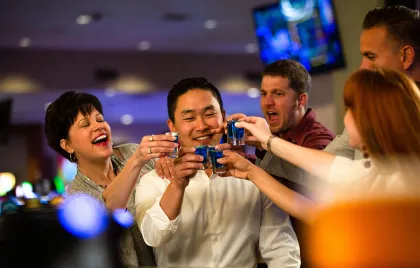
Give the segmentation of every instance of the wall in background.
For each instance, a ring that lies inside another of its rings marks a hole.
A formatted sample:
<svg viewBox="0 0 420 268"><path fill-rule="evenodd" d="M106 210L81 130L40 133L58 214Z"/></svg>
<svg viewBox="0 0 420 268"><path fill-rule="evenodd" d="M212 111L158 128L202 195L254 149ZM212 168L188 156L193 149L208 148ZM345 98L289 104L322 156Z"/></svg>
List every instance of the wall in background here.
<svg viewBox="0 0 420 268"><path fill-rule="evenodd" d="M27 180L28 176L27 155L25 136L21 134L21 135L14 134L16 135L11 136L8 143L0 146L0 172L12 172L16 177L17 181L23 181Z"/></svg>
<svg viewBox="0 0 420 268"><path fill-rule="evenodd" d="M0 172L8 171L14 173L18 182L27 181L33 181L42 177L43 176L51 176L51 167L55 165L48 156L45 156L44 152L45 144L43 136L43 129L41 125L28 125L24 126L13 126L11 129L9 139L7 144L0 145Z"/></svg>
<svg viewBox="0 0 420 268"><path fill-rule="evenodd" d="M0 55L2 62L0 69L0 92L32 92L48 90L83 89L94 89L112 86L126 92L143 92L167 89L182 78L197 76L205 76L220 87L230 91L240 91L257 85L243 78L246 71L254 72L258 74L262 67L257 55L226 55L222 54L216 55L160 53L122 52L51 51L19 50L1 50ZM106 76L110 78L115 74L111 72L102 72L98 81L96 74L96 70L115 70L120 77L112 83L101 83Z"/></svg>
<svg viewBox="0 0 420 268"><path fill-rule="evenodd" d="M345 56L347 63L347 68L332 73L332 89L334 93L335 112L334 112L336 124L335 132L341 132L344 127L343 122L344 113L343 98L343 88L346 80L351 73L359 68L361 60L360 49L360 36L362 29L362 23L364 18L368 11L378 6L384 6L384 0L335 0L338 19Z"/></svg>
<svg viewBox="0 0 420 268"><path fill-rule="evenodd" d="M249 87L258 86L258 81L245 80L244 73L248 71L258 72L263 68L257 56L204 55L192 54L160 54L87 52L59 52L9 50L11 51L0 51L0 96L6 92L31 92L41 90L88 89L105 87L94 79L94 71L98 68L117 68L121 74L119 83L122 89L131 92L135 91L166 90L181 78L192 76L206 76L222 89L227 91L242 92ZM337 133L341 132L343 125L342 89L349 74L358 68L361 59L359 51L359 40L363 18L370 9L383 5L383 0L335 0L340 29L348 68L313 78L313 88L310 94L309 106L314 108L318 115L318 119L328 127ZM39 142L39 135L31 136L32 140L28 140L28 133L13 134L9 146L0 146L0 171L7 170L14 172L21 178L28 178L36 175L33 168L38 166L44 173L48 173L49 160L54 167L55 153L48 149L45 143L41 143L47 160L42 163L31 162L27 155L36 155L36 146L29 146L28 142ZM165 122L157 122L152 124L127 126L117 125L113 126L115 137L119 137L121 141L138 142L142 136L167 130Z"/></svg>

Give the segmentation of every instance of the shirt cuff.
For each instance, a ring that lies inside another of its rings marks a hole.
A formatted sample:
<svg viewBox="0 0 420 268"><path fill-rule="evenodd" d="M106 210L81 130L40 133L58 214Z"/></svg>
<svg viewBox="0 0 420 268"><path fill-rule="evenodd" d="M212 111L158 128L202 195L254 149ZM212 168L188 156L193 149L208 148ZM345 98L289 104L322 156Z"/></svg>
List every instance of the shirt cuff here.
<svg viewBox="0 0 420 268"><path fill-rule="evenodd" d="M177 229L179 222L179 215L173 220L171 221L160 206L160 197L151 208L146 212L147 216L151 217L153 220L155 226L158 230L163 231L168 231L175 232Z"/></svg>

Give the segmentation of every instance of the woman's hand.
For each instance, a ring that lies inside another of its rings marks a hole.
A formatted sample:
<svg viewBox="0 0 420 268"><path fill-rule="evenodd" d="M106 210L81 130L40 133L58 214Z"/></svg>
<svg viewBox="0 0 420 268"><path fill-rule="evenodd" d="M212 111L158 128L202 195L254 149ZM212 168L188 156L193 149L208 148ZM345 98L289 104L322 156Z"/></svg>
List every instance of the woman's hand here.
<svg viewBox="0 0 420 268"><path fill-rule="evenodd" d="M234 125L241 128L244 128L251 133L254 139L258 140L258 141L265 150L267 150L267 142L269 138L272 134L270 130L269 126L267 122L264 118L251 116L252 117L247 117L243 119L243 121L238 122Z"/></svg>
<svg viewBox="0 0 420 268"><path fill-rule="evenodd" d="M220 164L227 164L229 173L227 175L242 179L248 179L248 174L251 169L254 165L248 160L237 153L229 150L224 150L223 153L224 157L217 160Z"/></svg>
<svg viewBox="0 0 420 268"><path fill-rule="evenodd" d="M142 165L146 164L152 159L157 158L164 157L170 153L172 153L174 149L179 147L178 143L175 143L176 138L170 135L166 135L162 134L163 135L157 135L145 136L140 143L135 153L136 159L138 159Z"/></svg>

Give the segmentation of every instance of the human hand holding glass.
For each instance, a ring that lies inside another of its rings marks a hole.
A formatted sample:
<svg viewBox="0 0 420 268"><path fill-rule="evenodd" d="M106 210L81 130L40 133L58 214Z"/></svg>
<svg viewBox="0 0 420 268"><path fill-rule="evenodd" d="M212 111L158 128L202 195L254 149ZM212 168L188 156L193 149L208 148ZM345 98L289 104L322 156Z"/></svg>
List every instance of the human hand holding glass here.
<svg viewBox="0 0 420 268"><path fill-rule="evenodd" d="M203 160L202 162L203 166L203 168L200 168L203 170L208 167L209 167L208 152L209 145L199 145L199 146L195 146L195 154L198 155L202 156Z"/></svg>
<svg viewBox="0 0 420 268"><path fill-rule="evenodd" d="M236 120L239 121L243 118L246 118L246 116L245 114L237 113L238 114L233 114L229 116L226 118L226 122L223 124L218 128L212 129L211 132L213 134L228 134L227 127L227 122L232 120Z"/></svg>
<svg viewBox="0 0 420 268"><path fill-rule="evenodd" d="M242 121L246 121L247 116L246 115L241 113L236 113L238 114L233 114L227 117L226 119L226 123L223 124L220 128L211 130L212 134L227 134L229 137L228 128L228 122L231 121L235 120L238 122ZM244 134L243 137L244 142L241 142L243 146L243 144L258 148L258 149L263 150L263 149L259 140L254 137L251 132L246 129ZM228 141L228 144L233 144L235 147L238 146L233 143ZM229 148L222 148L225 149L231 149Z"/></svg>
<svg viewBox="0 0 420 268"><path fill-rule="evenodd" d="M209 146L208 149L208 156L211 166L213 170L213 174L222 175L225 173L226 173L226 166L222 164L217 161L218 159L223 157L223 150L221 149L217 149L216 146Z"/></svg>
<svg viewBox="0 0 420 268"><path fill-rule="evenodd" d="M173 150L174 151L169 154L168 155L169 158L177 158L178 156L179 150L179 146ZM177 132L168 132L164 134L166 135L175 137L175 142L178 143L178 137L179 133Z"/></svg>
<svg viewBox="0 0 420 268"><path fill-rule="evenodd" d="M181 151L177 159L173 160L174 171L174 175L171 181L171 183L175 184L182 187L187 187L190 178L194 177L199 169L203 169L202 160L203 162L203 157L195 154L195 147L185 147L182 151L186 152L181 155Z"/></svg>
<svg viewBox="0 0 420 268"><path fill-rule="evenodd" d="M160 177L163 179L165 178L169 180L173 180L175 178L176 174L175 168L178 164L179 165L188 160L183 158L186 154L193 155L195 151L195 147L181 147L178 152L178 157L176 158L162 157L155 162L155 168L158 175ZM199 161L201 160L196 160L200 158L199 157L195 160ZM192 174L195 175L195 173Z"/></svg>
<svg viewBox="0 0 420 268"><path fill-rule="evenodd" d="M266 150L267 148L267 141L270 137L272 134L270 130L269 126L267 122L264 118L251 116L253 117L249 117L242 119L244 120L236 123L235 122L235 126L244 128L250 132L254 138L259 141L262 147L262 148Z"/></svg>
<svg viewBox="0 0 420 268"><path fill-rule="evenodd" d="M227 167L227 171L225 175L226 176L231 176L242 179L248 179L248 176L249 172L253 165L250 161L245 158L234 151L226 150L224 151L223 152L223 157L218 159L217 162L226 166Z"/></svg>
<svg viewBox="0 0 420 268"><path fill-rule="evenodd" d="M162 157L173 151L173 150L179 146L176 142L175 137L164 135L153 135L149 136L145 136L140 143L135 153L136 158L144 165L152 159Z"/></svg>
<svg viewBox="0 0 420 268"><path fill-rule="evenodd" d="M227 127L228 143L234 146L238 146L245 145L245 129L240 127L238 127L237 128L236 123L241 121L237 120L228 120L227 123Z"/></svg>

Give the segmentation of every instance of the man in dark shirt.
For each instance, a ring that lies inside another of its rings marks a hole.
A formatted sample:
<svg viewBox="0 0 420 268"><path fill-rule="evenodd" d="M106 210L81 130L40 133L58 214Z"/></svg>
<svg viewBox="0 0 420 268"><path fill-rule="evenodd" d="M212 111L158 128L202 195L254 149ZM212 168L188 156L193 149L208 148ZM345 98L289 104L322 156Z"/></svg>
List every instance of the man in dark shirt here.
<svg viewBox="0 0 420 268"><path fill-rule="evenodd" d="M311 87L311 77L303 65L296 61L292 60L280 60L270 64L264 69L262 77L260 105L272 133L286 140L301 146L320 150L326 147L334 137L334 134L316 120L315 112L311 109L307 109L308 99L308 94ZM289 187L304 194L303 187L307 188L309 181L304 171L277 157L270 153L260 150L257 145L256 155L257 159L255 163L274 176Z"/></svg>
<svg viewBox="0 0 420 268"><path fill-rule="evenodd" d="M307 109L308 101L308 94L311 87L311 77L303 65L296 61L290 60L280 60L266 66L262 76L260 105L272 133L286 140L298 145L314 149L322 150L334 139L335 135L323 125L317 121L315 112L311 109ZM263 151L257 147L256 152L256 164L265 170L286 186L304 195L308 195L307 187L310 182L310 176L301 169L274 155L270 152ZM300 244L301 252L302 267L306 266L305 256L307 251L304 241L304 236L305 226L300 222L293 218L291 219Z"/></svg>
<svg viewBox="0 0 420 268"><path fill-rule="evenodd" d="M308 94L311 87L311 78L308 72L303 65L296 61L292 60L279 60L266 66L262 76L260 106L269 125L272 133L286 140L302 146L314 149L322 150L334 139L335 135L318 121L317 122L315 112L311 109L307 109L308 101ZM286 186L304 195L308 195L307 188L311 180L310 176L306 172L269 152L263 151L259 144L247 143L256 147L256 157L255 164L261 167ZM292 223L299 241L301 250L301 257L302 263L301 267L305 267L305 256L307 251L304 242L303 236L304 226L295 219L291 217ZM244 115L237 114L230 117L232 118L239 118Z"/></svg>

